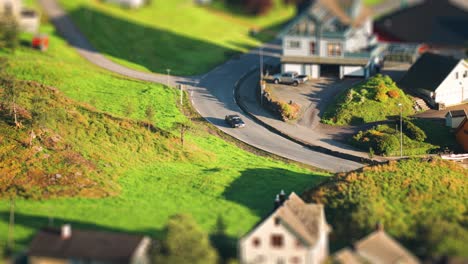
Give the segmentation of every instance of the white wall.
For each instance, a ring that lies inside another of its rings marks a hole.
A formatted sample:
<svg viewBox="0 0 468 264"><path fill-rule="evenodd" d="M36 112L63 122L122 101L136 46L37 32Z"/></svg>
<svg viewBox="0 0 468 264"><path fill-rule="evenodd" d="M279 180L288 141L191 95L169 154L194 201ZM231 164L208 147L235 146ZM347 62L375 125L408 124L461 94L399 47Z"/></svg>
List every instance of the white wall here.
<svg viewBox="0 0 468 264"><path fill-rule="evenodd" d="M304 65L300 64L284 64L283 67L283 72L294 71L294 72L298 72L298 74L306 74L305 72Z"/></svg>
<svg viewBox="0 0 468 264"><path fill-rule="evenodd" d="M311 55L310 52L310 43L311 41L315 41L315 37L297 37L287 36L283 38L283 44L282 42L283 48L283 55L288 56L307 56ZM298 48L291 48L287 45L289 41L299 41L300 43L300 47Z"/></svg>
<svg viewBox="0 0 468 264"><path fill-rule="evenodd" d="M343 66L344 75L347 76L355 76L364 77L365 73L364 71L364 67L360 66Z"/></svg>
<svg viewBox="0 0 468 264"><path fill-rule="evenodd" d="M446 106L456 105L463 103L468 103L468 63L462 60L457 65L454 69L439 86L435 91L435 103L442 103ZM455 77L458 71L458 79ZM464 77L465 71L467 72L466 77Z"/></svg>
<svg viewBox="0 0 468 264"><path fill-rule="evenodd" d="M292 263L291 258L296 257L300 258L302 264L307 264L306 257L308 249L302 245L298 246L296 237L289 232L282 224L276 225L274 216L267 219L259 226L247 237L243 238L240 242L239 248L240 252L240 259L242 264L261 263L271 263L277 264L279 259L284 259L284 263ZM283 248L275 248L271 246L271 234L278 234L283 236ZM260 244L257 248L253 245L253 241L256 237L260 240Z"/></svg>

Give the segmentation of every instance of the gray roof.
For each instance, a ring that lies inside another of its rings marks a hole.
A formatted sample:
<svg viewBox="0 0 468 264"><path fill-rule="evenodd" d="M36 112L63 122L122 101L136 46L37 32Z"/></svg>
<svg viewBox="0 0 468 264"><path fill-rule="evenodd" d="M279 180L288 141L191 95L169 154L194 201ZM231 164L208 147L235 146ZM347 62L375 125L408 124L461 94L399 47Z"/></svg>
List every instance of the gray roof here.
<svg viewBox="0 0 468 264"><path fill-rule="evenodd" d="M435 91L441 83L445 80L448 75L455 67L460 61L451 57L430 53L424 53L411 67L402 79L399 84L403 88L410 90L415 90L422 89L431 91Z"/></svg>
<svg viewBox="0 0 468 264"><path fill-rule="evenodd" d="M452 110L446 113L448 114L445 115L449 115L453 117L466 117L467 115L467 114L464 109L460 110Z"/></svg>
<svg viewBox="0 0 468 264"><path fill-rule="evenodd" d="M315 0L310 6L310 7L296 17L286 28L281 35L298 36L314 36L319 34L323 37L332 38L344 38L344 36L352 27L357 21L361 22L367 17L366 12L362 12L361 0Z"/></svg>
<svg viewBox="0 0 468 264"><path fill-rule="evenodd" d="M61 236L61 230L56 228L44 228L37 233L30 245L28 252L28 256L36 256L57 258L64 259L77 259L98 260L105 263L129 263L134 253L144 238L143 236L139 236L127 234L84 230L72 230L71 238L63 239Z"/></svg>

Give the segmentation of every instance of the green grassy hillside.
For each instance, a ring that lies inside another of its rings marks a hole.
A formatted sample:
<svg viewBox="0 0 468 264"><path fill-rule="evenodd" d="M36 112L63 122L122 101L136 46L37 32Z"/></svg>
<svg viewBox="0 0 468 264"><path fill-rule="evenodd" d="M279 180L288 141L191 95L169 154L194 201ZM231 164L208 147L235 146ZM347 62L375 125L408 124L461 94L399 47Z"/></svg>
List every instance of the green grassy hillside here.
<svg viewBox="0 0 468 264"><path fill-rule="evenodd" d="M338 175L318 187L306 192L305 197L309 200L321 202L325 204L327 219L333 227L333 233L337 241L331 243L338 245L346 246L374 230L377 221L383 223L386 231L399 240L416 254L426 257L447 255L468 257L466 246L468 242L468 188L467 170L455 163L437 159L426 161L418 159L410 159L397 162L365 168L361 171Z"/></svg>
<svg viewBox="0 0 468 264"><path fill-rule="evenodd" d="M193 0L151 1L151 5L135 10L131 10L99 1L75 0L61 0L60 2L93 45L105 55L117 62L136 69L161 73L166 73L166 69L171 69L171 74L182 75L192 75L205 73L235 54L246 51L260 44L262 40L272 39L278 25L283 23L293 16L294 10L293 6L284 6L280 0L276 0L275 8L265 17L254 17L241 14L231 14L229 9L224 8L225 3L216 3L216 8L202 7L195 5ZM248 34L253 27L267 32L254 37Z"/></svg>
<svg viewBox="0 0 468 264"><path fill-rule="evenodd" d="M185 117L176 104L178 92L168 87L131 80L103 71L87 62L57 36L50 25L45 25L40 29L50 33L51 47L45 54L22 45L14 55L0 50L0 56L8 58L11 65L6 71L24 84L19 102L24 110L22 130L13 129L9 110L2 109L1 122L0 166L2 171L20 167L7 173L18 176L14 181L17 185L24 186L30 199L23 198L16 201L16 214L15 237L19 250L25 247L36 230L50 222L56 225L68 222L77 228L94 228L104 230L129 232L161 237L160 230L166 223L168 217L176 213L190 213L204 229L210 232L214 229L218 216L224 216L229 236L238 237L248 230L273 207L271 201L279 190L302 192L306 187L322 181L329 174L310 170L263 156L261 152L251 153L241 149L233 143L219 138L217 132L196 116ZM36 134L42 135L33 141L34 146L29 148L28 139L30 124L27 113L33 112L36 103L50 115ZM0 203L0 233L6 235L9 203L5 198ZM146 107L152 105L156 113L153 132L149 132L144 124ZM186 136L184 149L180 144L178 127L179 122L187 122L191 127ZM29 36L23 35L23 42L29 41ZM128 111L128 105L133 105L133 111ZM41 179L51 180L46 185Z"/></svg>
<svg viewBox="0 0 468 264"><path fill-rule="evenodd" d="M357 125L365 123L386 120L392 116L397 116L401 113L398 104L402 104L403 117L414 113L412 99L409 97L400 89L396 85L390 77L378 74L366 81L348 89L342 93L328 106L323 115L322 122L333 125Z"/></svg>

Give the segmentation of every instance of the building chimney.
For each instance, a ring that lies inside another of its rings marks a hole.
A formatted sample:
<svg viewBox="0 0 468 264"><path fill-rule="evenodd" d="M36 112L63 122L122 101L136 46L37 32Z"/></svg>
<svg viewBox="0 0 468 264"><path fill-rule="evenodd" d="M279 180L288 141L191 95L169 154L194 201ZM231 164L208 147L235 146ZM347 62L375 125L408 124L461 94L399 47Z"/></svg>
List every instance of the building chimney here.
<svg viewBox="0 0 468 264"><path fill-rule="evenodd" d="M284 201L286 200L286 195L284 191L285 190L281 190L281 193L280 191L279 197L281 204L285 202Z"/></svg>
<svg viewBox="0 0 468 264"><path fill-rule="evenodd" d="M62 225L61 230L61 237L63 240L67 240L67 239L71 238L72 234L71 224L70 226L70 224L64 224L66 225Z"/></svg>
<svg viewBox="0 0 468 264"><path fill-rule="evenodd" d="M376 231L384 231L384 227L383 223L379 221L378 223L377 221L376 227Z"/></svg>
<svg viewBox="0 0 468 264"><path fill-rule="evenodd" d="M276 197L274 203L274 209L276 209L281 206L281 201L279 195L276 195Z"/></svg>

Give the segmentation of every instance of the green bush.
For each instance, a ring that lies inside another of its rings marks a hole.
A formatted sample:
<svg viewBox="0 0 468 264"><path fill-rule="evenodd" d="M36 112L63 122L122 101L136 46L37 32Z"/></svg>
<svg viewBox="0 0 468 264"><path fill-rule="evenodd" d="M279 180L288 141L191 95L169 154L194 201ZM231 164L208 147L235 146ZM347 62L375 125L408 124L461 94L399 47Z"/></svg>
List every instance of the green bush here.
<svg viewBox="0 0 468 264"><path fill-rule="evenodd" d="M427 138L427 137L424 131L414 124L408 119L404 119L403 122L403 130L406 135L410 138L417 141L422 142Z"/></svg>

